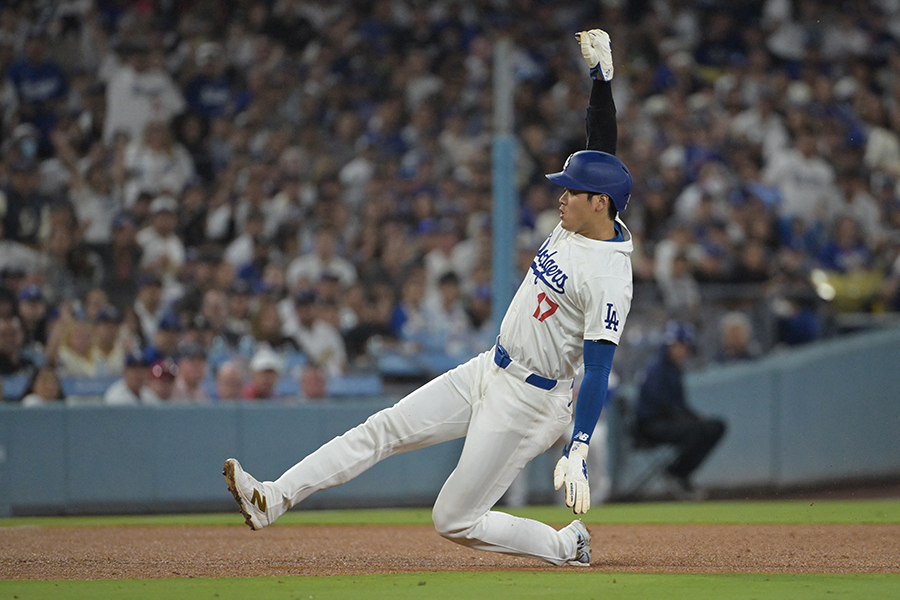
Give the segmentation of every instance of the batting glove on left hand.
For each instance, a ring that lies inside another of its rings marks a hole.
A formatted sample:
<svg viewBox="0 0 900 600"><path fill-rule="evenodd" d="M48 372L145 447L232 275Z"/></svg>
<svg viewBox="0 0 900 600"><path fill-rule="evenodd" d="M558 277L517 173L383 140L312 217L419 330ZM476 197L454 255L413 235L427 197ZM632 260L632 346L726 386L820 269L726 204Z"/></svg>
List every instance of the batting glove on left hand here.
<svg viewBox="0 0 900 600"><path fill-rule="evenodd" d="M580 42L581 52L590 70L591 77L596 80L611 81L614 74L610 37L605 31L597 29L576 33L576 39Z"/></svg>
<svg viewBox="0 0 900 600"><path fill-rule="evenodd" d="M565 491L566 505L571 508L576 515L587 512L590 507L590 494L586 461L589 448L588 444L573 441L567 455L560 458L554 470L554 488L559 489L565 484Z"/></svg>

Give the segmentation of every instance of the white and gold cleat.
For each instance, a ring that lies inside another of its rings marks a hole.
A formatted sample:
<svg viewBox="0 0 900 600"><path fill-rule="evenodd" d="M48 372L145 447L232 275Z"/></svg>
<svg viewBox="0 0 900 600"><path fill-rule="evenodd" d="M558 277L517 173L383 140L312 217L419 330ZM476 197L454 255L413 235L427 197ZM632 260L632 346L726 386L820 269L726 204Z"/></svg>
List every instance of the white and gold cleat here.
<svg viewBox="0 0 900 600"><path fill-rule="evenodd" d="M253 530L259 530L268 525L277 518L272 509L283 500L279 497L276 498L266 485L258 481L243 470L240 464L236 459L231 458L225 461L223 471L228 487L238 504L248 526Z"/></svg>

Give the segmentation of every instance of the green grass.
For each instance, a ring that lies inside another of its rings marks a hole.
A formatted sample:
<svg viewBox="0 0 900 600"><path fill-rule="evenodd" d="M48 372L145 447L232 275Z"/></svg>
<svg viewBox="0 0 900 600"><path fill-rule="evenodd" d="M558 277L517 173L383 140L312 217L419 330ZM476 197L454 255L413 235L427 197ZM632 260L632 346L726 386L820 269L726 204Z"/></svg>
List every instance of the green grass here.
<svg viewBox="0 0 900 600"><path fill-rule="evenodd" d="M583 519L589 524L732 523L758 524L791 523L824 524L900 523L900 500L879 499L854 501L730 501L695 503L667 503L611 504L593 508ZM43 517L0 519L0 527L19 526L109 526L242 525L244 520L236 512L221 514L75 517ZM312 511L293 510L279 519L278 525L341 524L431 524L431 509L376 509L378 510ZM510 513L555 524L569 523L574 515L562 506L526 507Z"/></svg>
<svg viewBox="0 0 900 600"><path fill-rule="evenodd" d="M795 600L900 598L900 574L874 574L800 575L778 574L673 574L589 572L570 568L547 572L502 571L325 577L309 577L60 581L0 581L0 600L33 600L190 599L293 600L346 598L437 599L488 598L492 599L567 598L578 600L665 600L669 599L714 600ZM828 524L900 523L900 500L826 501L779 501L619 504L594 507L584 519L591 524L724 523L763 524L767 523ZM195 525L244 527L242 518L236 513L220 514L93 517L53 517L0 519L0 542L3 527L106 526L168 526ZM386 509L346 511L293 511L278 520L279 526L330 524L431 524L430 509ZM510 512L555 524L568 523L574 516L564 507L528 507Z"/></svg>
<svg viewBox="0 0 900 600"><path fill-rule="evenodd" d="M698 575L685 574L587 573L569 570L558 573L512 573L508 572L466 573L438 573L311 578L296 577L229 579L188 579L0 582L0 600L109 600L123 598L138 600L164 598L168 600L192 600L237 598L259 600L388 598L392 600L418 599L427 600L482 598L494 600L526 600L532 598L571 598L579 600L653 600L682 598L694 600L763 600L876 599L897 598L900 593L900 575L770 575L748 574Z"/></svg>

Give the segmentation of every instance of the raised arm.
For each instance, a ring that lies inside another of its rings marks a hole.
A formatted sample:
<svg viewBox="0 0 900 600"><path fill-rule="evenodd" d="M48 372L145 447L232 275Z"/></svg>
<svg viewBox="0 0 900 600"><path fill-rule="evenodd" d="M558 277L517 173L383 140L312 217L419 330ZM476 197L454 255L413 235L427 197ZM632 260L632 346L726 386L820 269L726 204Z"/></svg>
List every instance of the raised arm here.
<svg viewBox="0 0 900 600"><path fill-rule="evenodd" d="M610 84L614 74L609 35L599 28L575 34L581 46L582 54L590 70L590 75L593 81L591 94L585 120L587 142L586 149L603 151L612 154L616 154L617 140L616 110Z"/></svg>

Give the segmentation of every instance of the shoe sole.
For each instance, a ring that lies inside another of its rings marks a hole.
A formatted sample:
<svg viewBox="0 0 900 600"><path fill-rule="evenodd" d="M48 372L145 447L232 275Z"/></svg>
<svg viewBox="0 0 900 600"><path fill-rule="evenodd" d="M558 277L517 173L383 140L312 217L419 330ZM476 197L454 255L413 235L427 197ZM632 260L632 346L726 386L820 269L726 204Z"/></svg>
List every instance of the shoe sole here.
<svg viewBox="0 0 900 600"><path fill-rule="evenodd" d="M233 461L228 460L224 463L223 472L229 490L232 494L239 507L241 514L245 517L245 522L250 529L254 531L261 529L255 526L251 516L245 508L243 502L237 489L235 475L235 466Z"/></svg>

